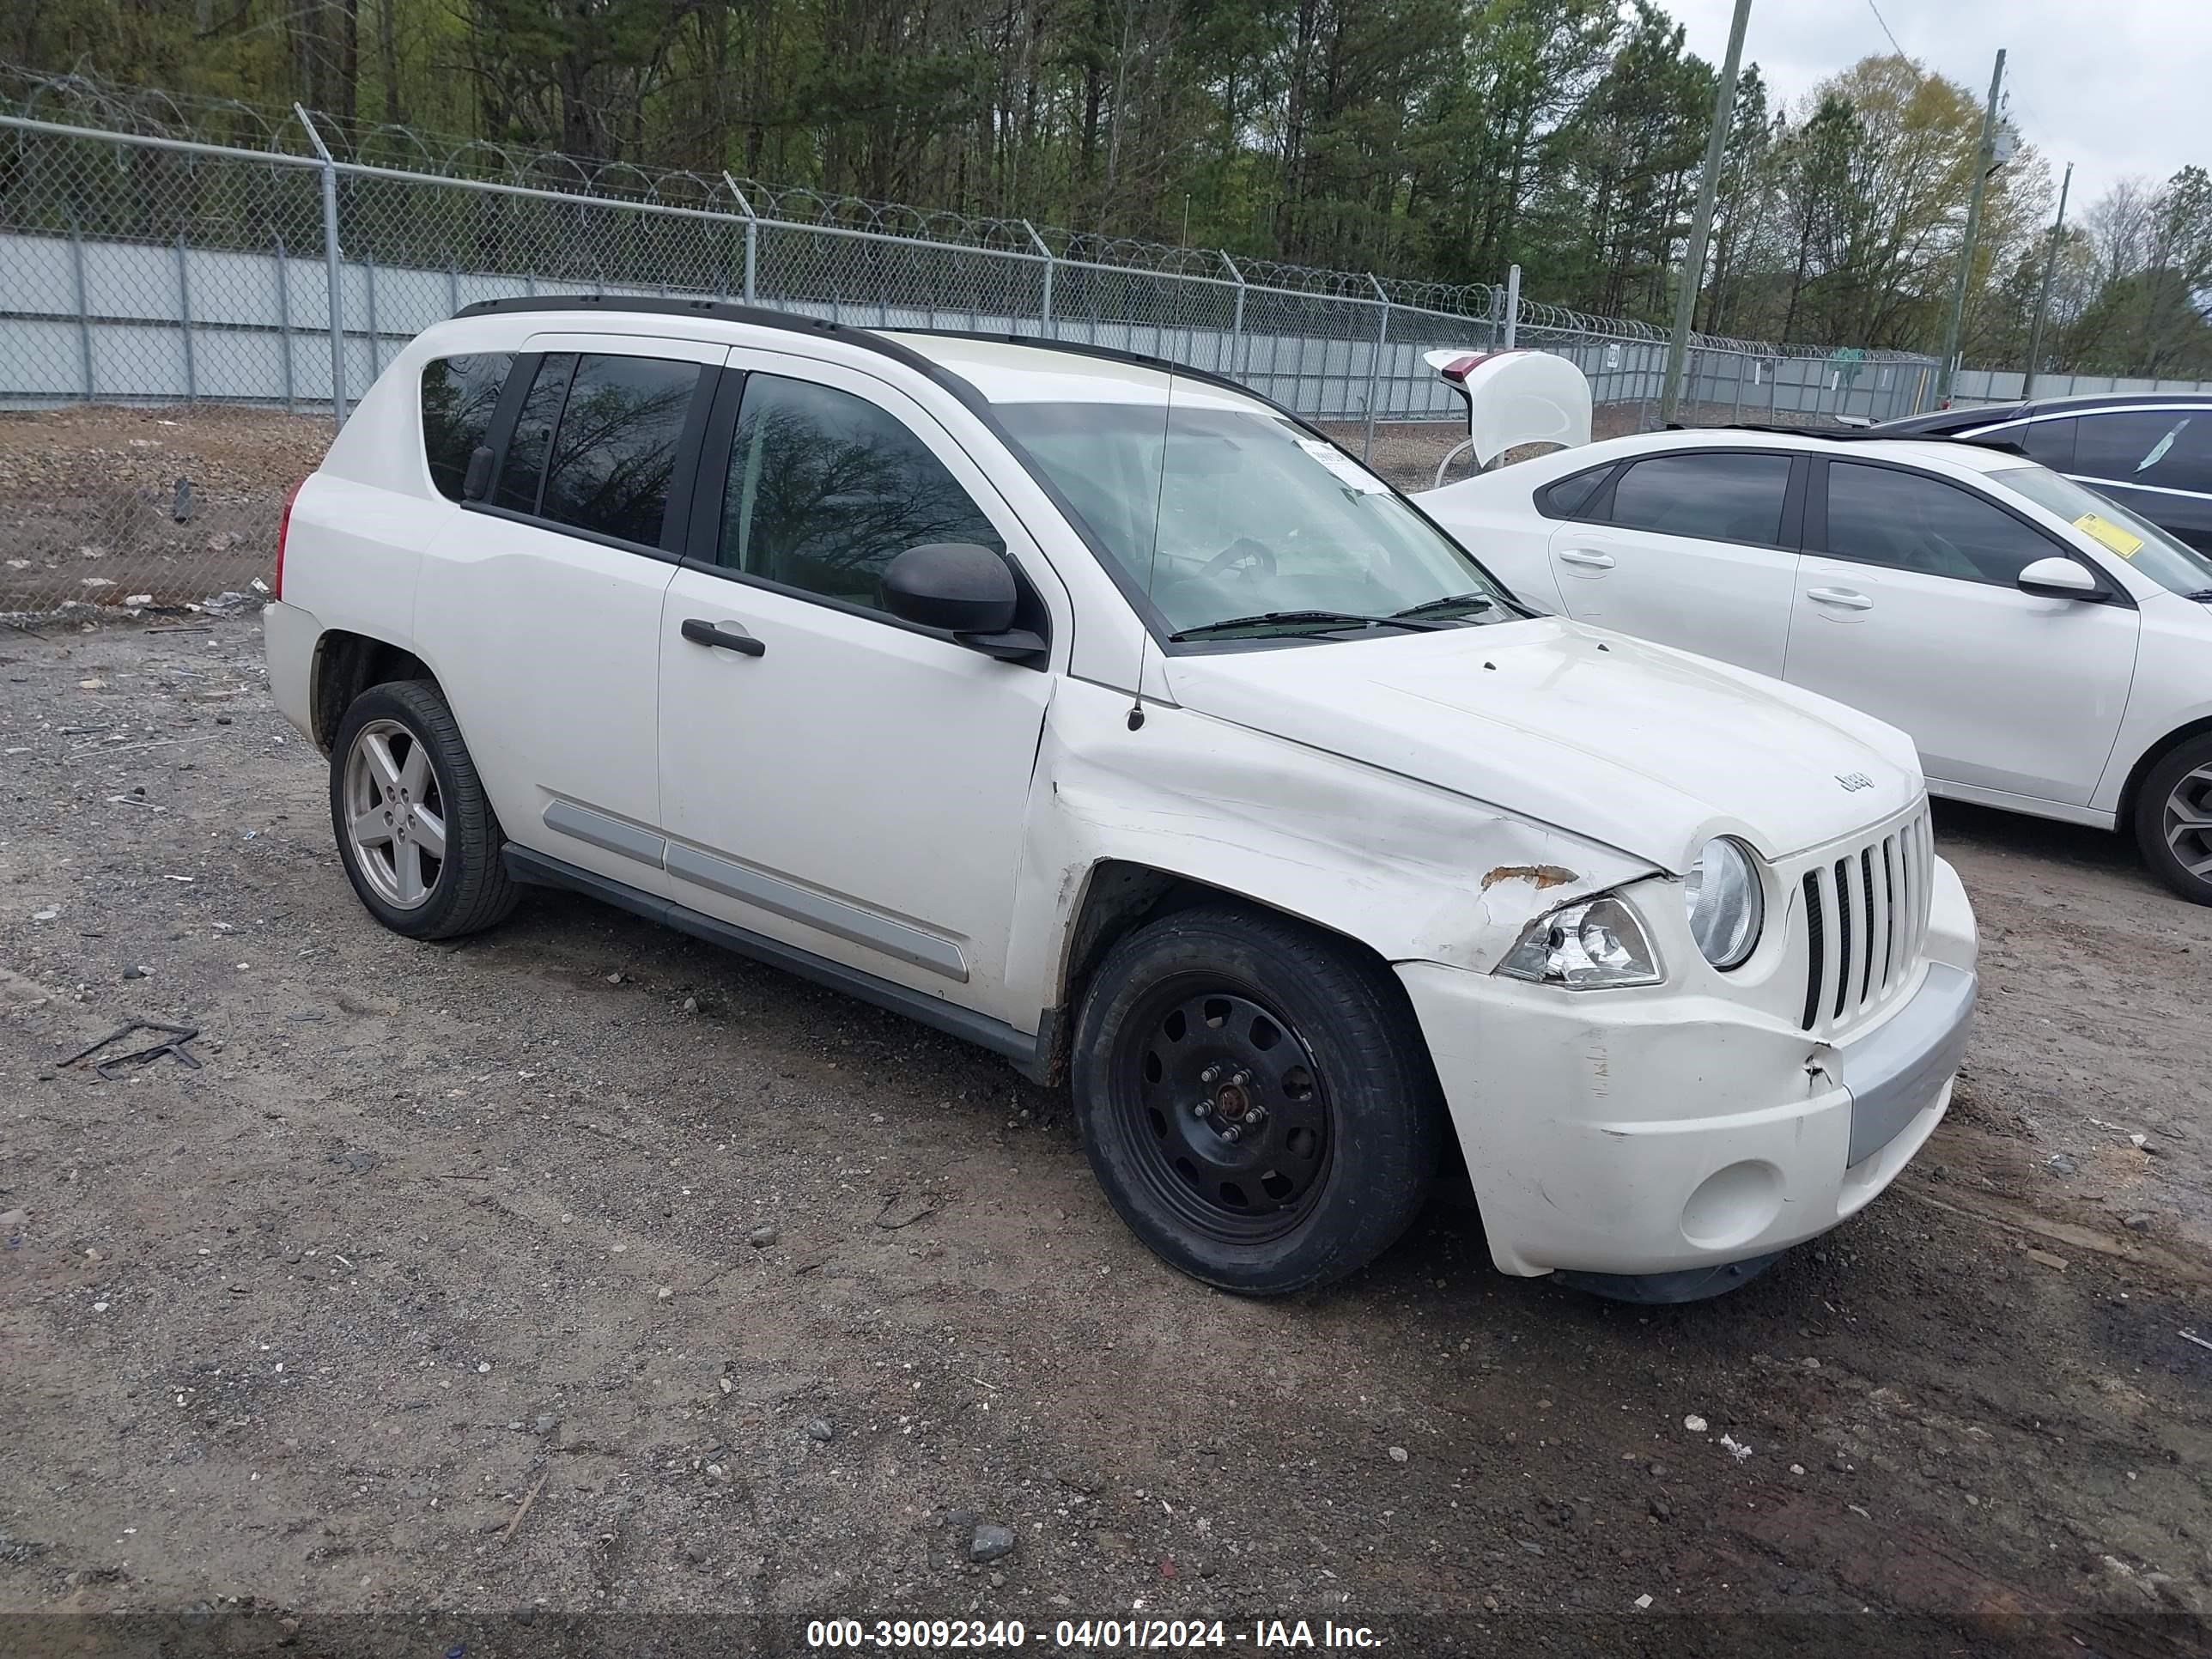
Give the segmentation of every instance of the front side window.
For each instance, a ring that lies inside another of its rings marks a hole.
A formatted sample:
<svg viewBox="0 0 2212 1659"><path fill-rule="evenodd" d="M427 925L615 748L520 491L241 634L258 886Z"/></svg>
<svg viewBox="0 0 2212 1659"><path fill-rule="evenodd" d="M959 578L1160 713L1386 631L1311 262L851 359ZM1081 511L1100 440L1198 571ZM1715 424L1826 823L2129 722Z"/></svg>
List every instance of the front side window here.
<svg viewBox="0 0 2212 1659"><path fill-rule="evenodd" d="M1708 539L1767 544L1778 544L1791 459L1784 453L1704 453L1656 457L1632 465L1615 486L1610 522L1619 527Z"/></svg>
<svg viewBox="0 0 2212 1659"><path fill-rule="evenodd" d="M755 373L746 378L729 460L718 561L723 567L827 598L880 611L882 573L893 559L912 547L938 543L970 543L1005 551L1004 540L948 469L900 419L871 402L830 386Z"/></svg>
<svg viewBox="0 0 2212 1659"><path fill-rule="evenodd" d="M485 353L434 359L425 364L420 385L420 402L426 460L434 485L441 495L456 502L463 499L463 485L471 456L487 440L501 392L514 360L511 353Z"/></svg>
<svg viewBox="0 0 2212 1659"><path fill-rule="evenodd" d="M1962 488L1929 476L1852 463L1830 462L1828 470L1826 549L1831 554L1927 575L2010 586L2027 563L2060 553L2055 544L2018 519Z"/></svg>
<svg viewBox="0 0 2212 1659"><path fill-rule="evenodd" d="M1286 416L1206 395L1170 404L1029 403L1005 406L1005 419L1028 457L1085 523L1094 543L1163 617L1171 634L1207 629L1212 637L1297 634L1370 626L1408 609L1443 621L1508 621L1523 614L1470 557L1371 471Z"/></svg>
<svg viewBox="0 0 2212 1659"><path fill-rule="evenodd" d="M2070 472L2112 483L2212 493L2212 407L2197 410L2135 410L2084 414L2078 417L2075 450Z"/></svg>
<svg viewBox="0 0 2212 1659"><path fill-rule="evenodd" d="M2066 520L2169 591L2190 596L2212 592L2212 560L2114 499L2039 466L2007 468L1990 474L1990 480Z"/></svg>

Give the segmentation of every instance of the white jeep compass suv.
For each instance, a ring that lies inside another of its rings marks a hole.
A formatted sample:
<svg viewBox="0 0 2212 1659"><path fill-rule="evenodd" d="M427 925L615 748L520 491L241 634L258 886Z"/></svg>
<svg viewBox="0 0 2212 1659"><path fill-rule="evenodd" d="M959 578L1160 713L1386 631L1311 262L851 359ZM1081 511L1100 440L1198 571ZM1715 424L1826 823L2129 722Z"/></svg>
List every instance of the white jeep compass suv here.
<svg viewBox="0 0 2212 1659"><path fill-rule="evenodd" d="M492 926L528 884L577 890L934 1024L1071 1085L1091 1164L1116 1211L1176 1267L1231 1291L1287 1292L1358 1268L1406 1229L1455 1137L1499 1267L1656 1299L1722 1290L1858 1209L1889 1182L1942 1118L1974 1003L1975 926L1957 878L1935 854L1914 745L1890 726L1754 674L1530 611L1389 486L1279 407L1219 378L1115 352L1006 338L857 331L708 301L495 301L427 331L392 362L291 504L264 629L276 699L328 755L337 846L362 902L388 928L427 939Z"/></svg>

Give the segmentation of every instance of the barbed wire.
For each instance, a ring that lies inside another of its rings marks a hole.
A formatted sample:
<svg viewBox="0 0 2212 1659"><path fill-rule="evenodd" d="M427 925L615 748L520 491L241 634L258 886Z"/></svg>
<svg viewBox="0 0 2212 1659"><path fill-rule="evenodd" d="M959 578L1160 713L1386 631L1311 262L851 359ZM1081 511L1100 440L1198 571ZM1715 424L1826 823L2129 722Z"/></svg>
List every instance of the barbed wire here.
<svg viewBox="0 0 2212 1659"><path fill-rule="evenodd" d="M1498 285L1377 276L949 210L882 202L852 194L624 161L582 158L542 146L433 133L400 124L351 120L312 109L313 137L293 111L112 83L87 71L43 72L0 59L0 112L47 122L301 158L314 156L317 137L339 164L378 173L514 185L590 199L684 208L891 240L933 243L1189 282L1251 288L1372 307L1378 303L1494 328L1504 324L1504 289ZM1644 343L1666 340L1666 331L1642 321L1583 313L1522 297L1516 323L1520 333ZM1692 347L1780 359L1829 357L1830 349L1692 334ZM1848 354L1862 361L1923 362L1918 354L1874 349Z"/></svg>

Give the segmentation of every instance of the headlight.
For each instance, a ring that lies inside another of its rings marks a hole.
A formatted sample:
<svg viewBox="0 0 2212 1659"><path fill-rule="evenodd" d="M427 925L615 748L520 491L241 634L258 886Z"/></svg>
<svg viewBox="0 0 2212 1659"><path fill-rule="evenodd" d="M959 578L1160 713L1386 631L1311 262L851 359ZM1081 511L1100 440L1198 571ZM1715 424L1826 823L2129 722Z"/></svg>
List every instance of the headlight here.
<svg viewBox="0 0 2212 1659"><path fill-rule="evenodd" d="M1763 889L1751 854L1741 843L1728 838L1709 840L1684 878L1683 891L1690 929L1702 955L1714 967L1725 971L1741 965L1750 956L1759 942L1763 925Z"/></svg>
<svg viewBox="0 0 2212 1659"><path fill-rule="evenodd" d="M1657 983L1661 977L1656 955L1633 909L1619 897L1605 896L1565 905L1533 922L1497 970L1517 978L1571 988L1602 988Z"/></svg>

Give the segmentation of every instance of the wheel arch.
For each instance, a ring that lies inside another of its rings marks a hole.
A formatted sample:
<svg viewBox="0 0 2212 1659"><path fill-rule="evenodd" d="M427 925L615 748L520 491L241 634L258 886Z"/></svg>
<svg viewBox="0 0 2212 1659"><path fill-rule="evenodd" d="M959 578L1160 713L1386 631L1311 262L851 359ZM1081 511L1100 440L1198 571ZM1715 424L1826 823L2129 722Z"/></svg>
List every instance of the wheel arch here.
<svg viewBox="0 0 2212 1659"><path fill-rule="evenodd" d="M339 725L350 704L368 687L391 681L424 680L442 691L435 672L410 649L374 636L343 629L328 629L318 639L312 678L311 715L314 740L323 753L330 754Z"/></svg>
<svg viewBox="0 0 2212 1659"><path fill-rule="evenodd" d="M2124 834L2131 830L2141 788L2149 773L2179 745L2199 737L2212 735L2212 715L2205 715L2175 728L2148 746L2131 767L2116 806L2115 827Z"/></svg>

